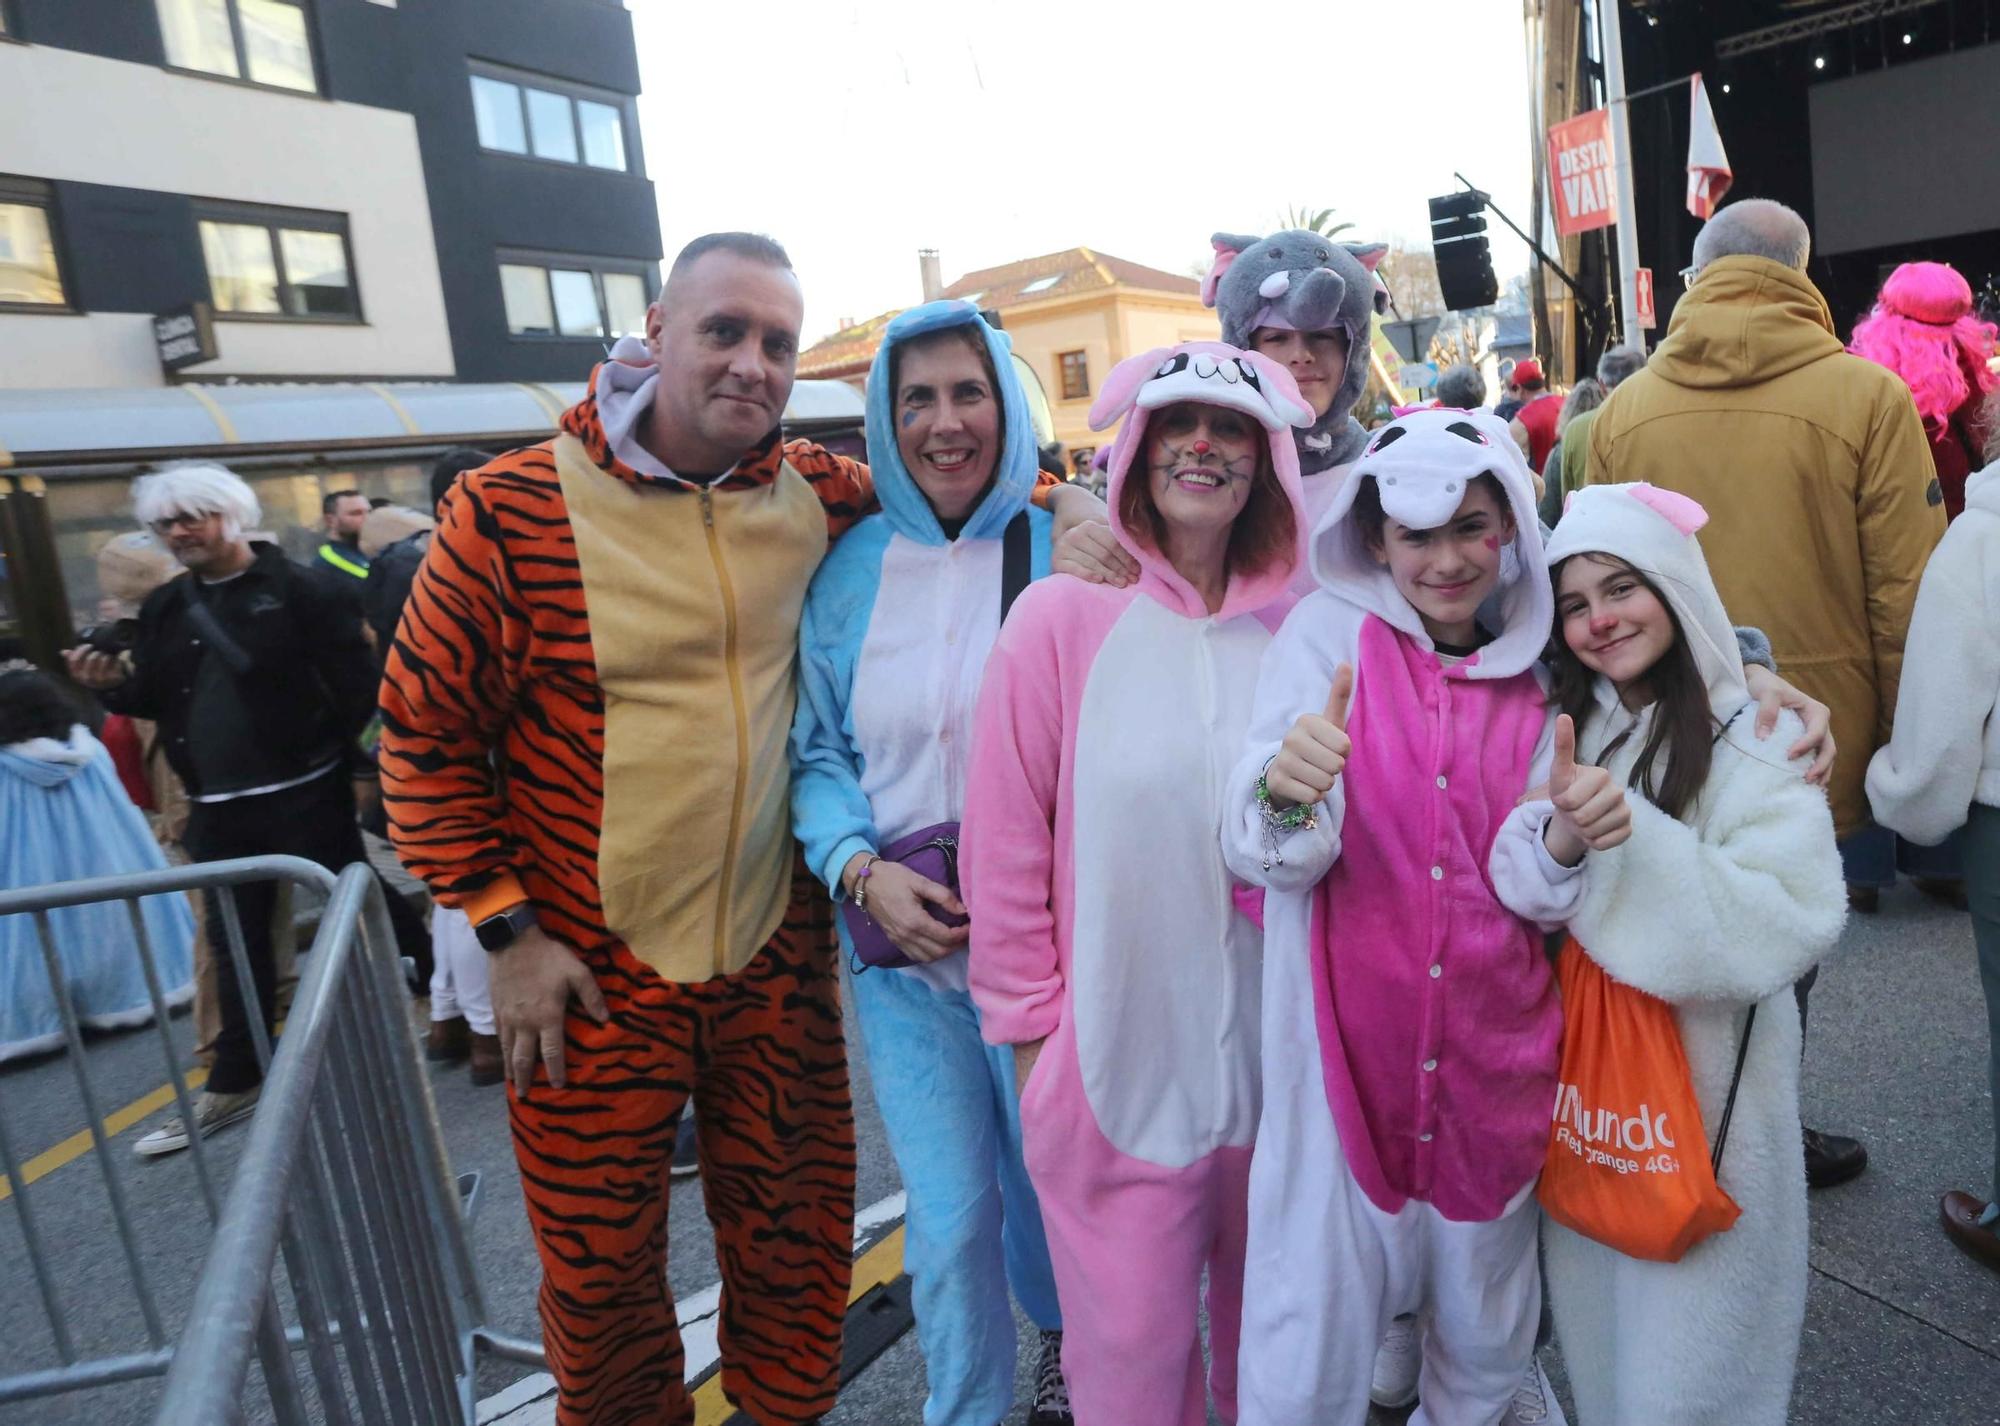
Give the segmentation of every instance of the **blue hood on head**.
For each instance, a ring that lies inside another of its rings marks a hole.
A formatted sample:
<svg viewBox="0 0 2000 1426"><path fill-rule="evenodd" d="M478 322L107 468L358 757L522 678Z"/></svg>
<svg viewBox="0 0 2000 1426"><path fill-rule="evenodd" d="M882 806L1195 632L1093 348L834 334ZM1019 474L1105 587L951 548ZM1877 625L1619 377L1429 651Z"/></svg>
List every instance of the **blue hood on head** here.
<svg viewBox="0 0 2000 1426"><path fill-rule="evenodd" d="M890 321L869 373L866 397L866 430L868 457L877 497L892 528L907 538L926 545L946 544L945 534L929 503L902 460L895 433L893 393L888 373L893 349L914 338L959 326L971 326L985 341L996 371L1003 416L1001 426L1002 444L993 485L966 522L959 538L999 538L1015 515L1026 507L1038 480L1037 446L1028 405L1011 359L1011 343L1006 334L987 325L973 305L961 300L938 300L909 310Z"/></svg>

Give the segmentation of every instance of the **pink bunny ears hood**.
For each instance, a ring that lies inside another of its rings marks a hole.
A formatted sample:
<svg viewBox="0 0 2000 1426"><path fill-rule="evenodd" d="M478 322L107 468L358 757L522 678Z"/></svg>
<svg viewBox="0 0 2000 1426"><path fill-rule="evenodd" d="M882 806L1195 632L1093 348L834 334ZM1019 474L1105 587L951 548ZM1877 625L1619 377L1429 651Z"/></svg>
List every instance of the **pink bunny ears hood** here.
<svg viewBox="0 0 2000 1426"><path fill-rule="evenodd" d="M1693 652L1708 691L1711 710L1720 721L1729 719L1748 699L1738 642L1695 535L1709 520L1704 507L1685 495L1645 483L1586 486L1569 496L1563 516L1548 542L1547 559L1553 580L1564 561L1578 555L1607 554L1635 568L1656 587L1672 609Z"/></svg>
<svg viewBox="0 0 2000 1426"><path fill-rule="evenodd" d="M1144 439L1151 412L1182 401L1221 406L1247 414L1265 430L1275 478L1293 510L1300 543L1281 567L1233 577L1222 615L1255 612L1282 596L1304 548L1306 517L1293 428L1309 425L1314 417L1287 369L1267 358L1217 342L1193 342L1146 352L1119 363L1109 375L1089 414L1091 429L1102 431L1124 418L1110 449L1106 493L1111 529L1140 562L1147 578L1166 587L1189 615L1206 613L1203 603L1160 553L1127 531L1119 514L1124 482L1137 466L1136 479L1145 479Z"/></svg>

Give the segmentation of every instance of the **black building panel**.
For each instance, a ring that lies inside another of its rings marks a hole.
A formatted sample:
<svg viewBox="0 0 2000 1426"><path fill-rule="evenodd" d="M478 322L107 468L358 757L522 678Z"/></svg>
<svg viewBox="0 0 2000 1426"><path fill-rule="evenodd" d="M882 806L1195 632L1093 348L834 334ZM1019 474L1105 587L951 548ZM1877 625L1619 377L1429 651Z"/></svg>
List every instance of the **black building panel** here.
<svg viewBox="0 0 2000 1426"><path fill-rule="evenodd" d="M608 0L441 0L389 10L362 0L321 0L319 30L330 97L403 109L415 116L458 377L462 380L579 380L603 354L599 341L512 337L508 332L498 275L498 250L523 248L657 263L662 246L653 184L642 176L484 151L479 145L469 84L474 60L632 96L640 87L630 14ZM627 143L634 168L643 165L634 124Z"/></svg>
<svg viewBox="0 0 2000 1426"><path fill-rule="evenodd" d="M208 296L208 286L189 198L155 191L57 180L52 186L61 228L68 250L73 304L86 311L159 313Z"/></svg>
<svg viewBox="0 0 2000 1426"><path fill-rule="evenodd" d="M61 48L105 57L156 66L165 64L164 42L152 0L13 0L13 14L19 20L18 37L32 44Z"/></svg>

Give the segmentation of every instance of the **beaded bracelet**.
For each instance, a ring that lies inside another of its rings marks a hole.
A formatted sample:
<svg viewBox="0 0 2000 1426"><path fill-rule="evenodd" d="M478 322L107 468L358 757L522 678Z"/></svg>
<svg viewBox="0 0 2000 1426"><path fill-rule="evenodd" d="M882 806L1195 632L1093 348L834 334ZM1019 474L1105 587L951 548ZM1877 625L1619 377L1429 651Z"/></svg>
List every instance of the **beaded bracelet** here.
<svg viewBox="0 0 2000 1426"><path fill-rule="evenodd" d="M1318 825L1317 804L1299 804L1281 811L1275 808L1267 782L1268 767L1275 758L1267 761L1257 780L1255 793L1262 825L1263 869L1268 872L1274 865L1282 865L1284 861L1280 845L1281 837L1294 831L1315 829Z"/></svg>

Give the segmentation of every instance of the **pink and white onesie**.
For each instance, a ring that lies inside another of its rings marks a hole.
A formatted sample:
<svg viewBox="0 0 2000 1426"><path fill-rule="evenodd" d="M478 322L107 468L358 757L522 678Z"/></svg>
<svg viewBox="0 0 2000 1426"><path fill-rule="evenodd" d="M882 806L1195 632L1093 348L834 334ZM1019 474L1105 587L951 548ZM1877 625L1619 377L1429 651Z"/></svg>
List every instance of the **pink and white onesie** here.
<svg viewBox="0 0 2000 1426"><path fill-rule="evenodd" d="M1312 534L1308 555L1320 589L1294 607L1264 659L1246 752L1232 773L1222 835L1231 870L1268 889L1262 1054L1264 1107L1252 1170L1241 1365L1242 1421L1260 1426L1361 1426L1377 1345L1392 1316L1420 1314L1425 1345L1416 1426L1496 1426L1531 1360L1540 1302L1533 1189L1545 1150L1561 1026L1560 1004L1537 929L1508 911L1495 891L1488 856L1522 792L1547 775L1554 723L1535 669L1553 624L1530 475L1503 425L1476 412L1413 412L1376 432ZM1386 514L1413 530L1448 524L1472 480L1488 472L1499 480L1515 519L1514 541L1503 549L1496 629L1469 657L1441 654L1348 515L1362 481L1375 480ZM1350 756L1313 829L1267 830L1254 788L1296 717L1323 708L1339 664L1354 666Z"/></svg>
<svg viewBox="0 0 2000 1426"><path fill-rule="evenodd" d="M1125 480L1146 481L1145 429L1151 411L1188 400L1247 412L1266 430L1273 468L1302 536L1299 481L1290 427L1312 419L1288 373L1267 359L1216 343L1193 343L1132 358L1115 369L1091 416L1097 429L1131 409L1111 454L1108 497L1114 531L1143 567L1138 583L1123 590L1060 577L1035 583L1016 602L987 665L976 715L962 869L973 929L968 968L985 1035L993 1044L1046 1042L1020 1099L1025 1159L1040 1200L1065 1326L1064 1364L1078 1426L1199 1426L1206 1418L1198 1308L1206 1268L1216 1411L1233 1423L1248 1169L1258 1110L1261 933L1232 908L1232 882L1215 840L1231 769L1248 726L1257 667L1286 606L1298 541L1260 570L1233 572L1216 614L1160 553L1124 527L1118 513Z"/></svg>

